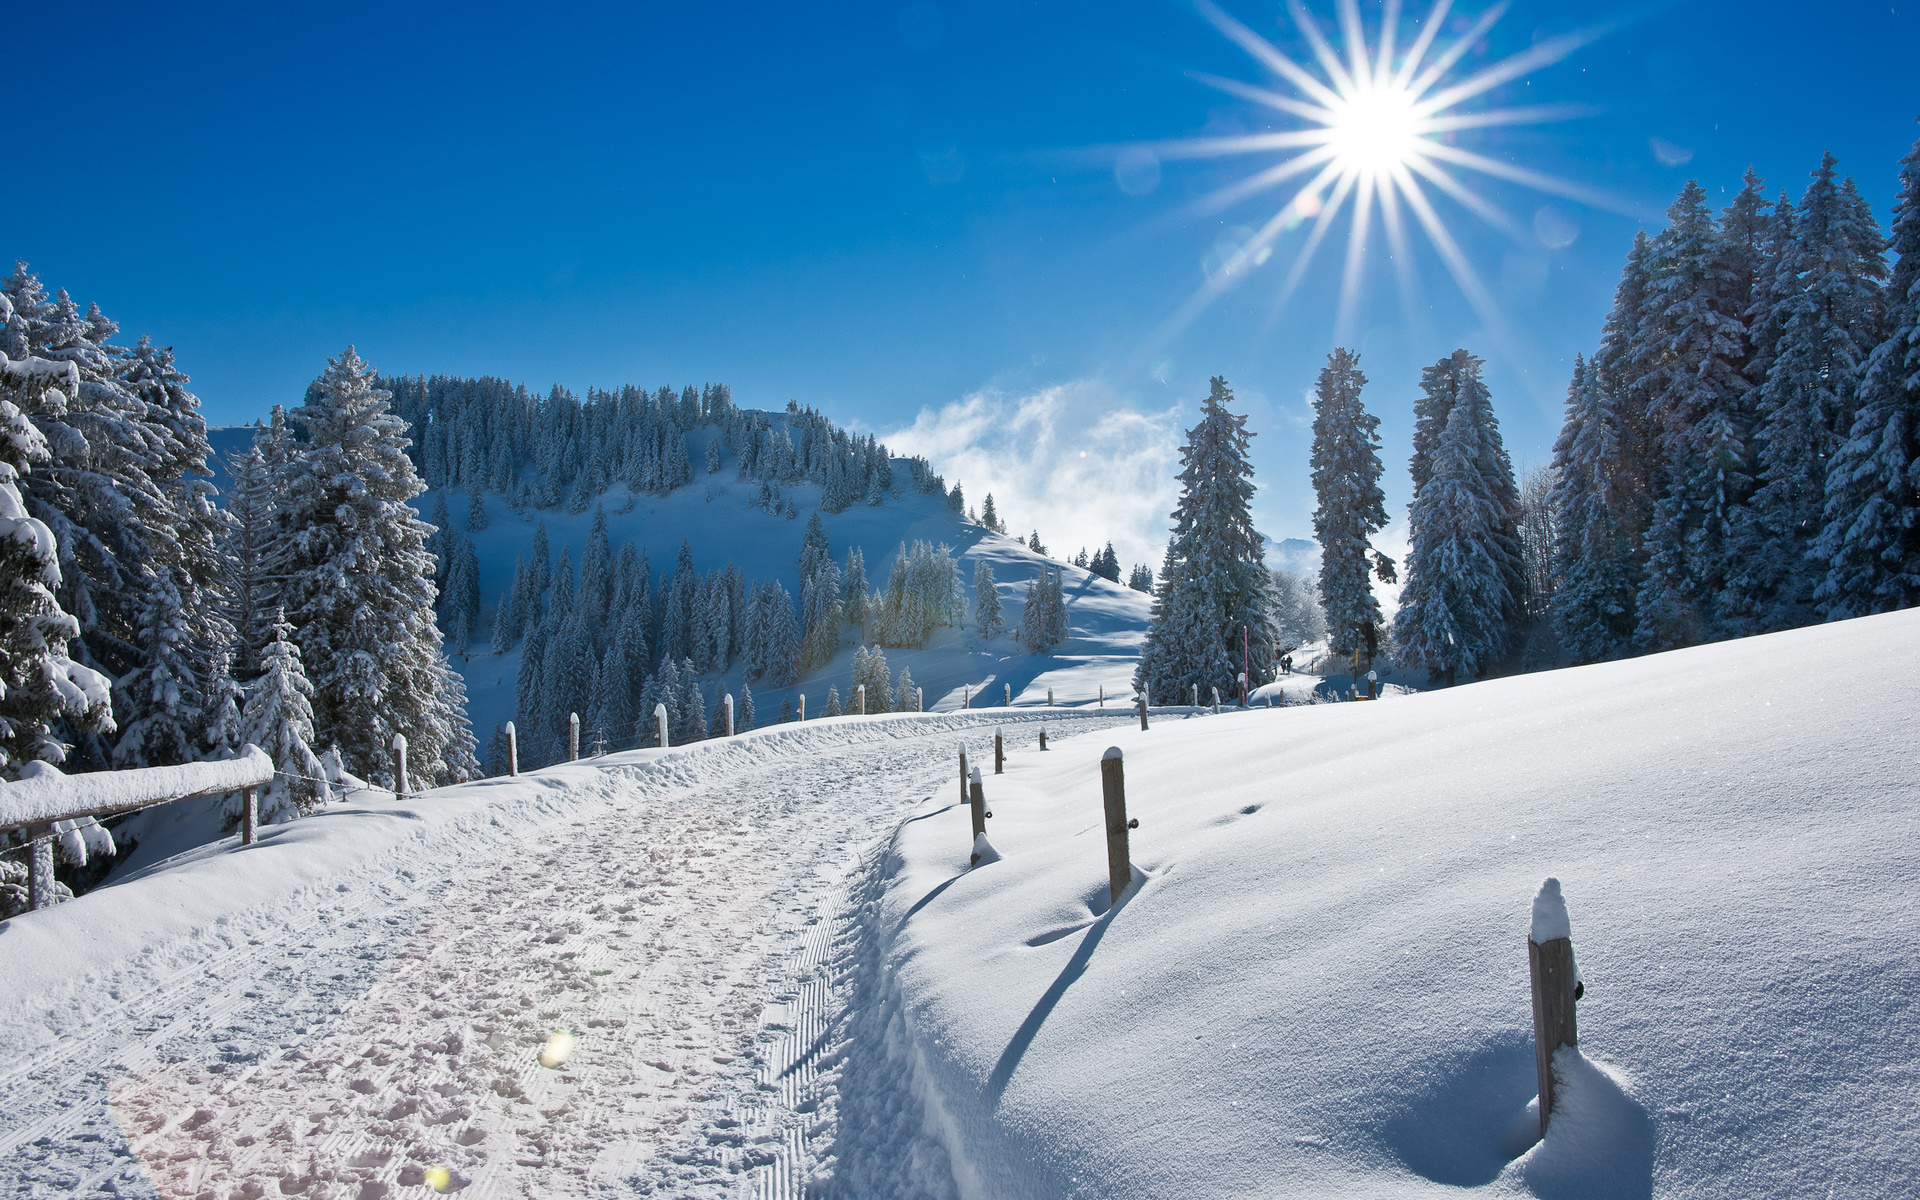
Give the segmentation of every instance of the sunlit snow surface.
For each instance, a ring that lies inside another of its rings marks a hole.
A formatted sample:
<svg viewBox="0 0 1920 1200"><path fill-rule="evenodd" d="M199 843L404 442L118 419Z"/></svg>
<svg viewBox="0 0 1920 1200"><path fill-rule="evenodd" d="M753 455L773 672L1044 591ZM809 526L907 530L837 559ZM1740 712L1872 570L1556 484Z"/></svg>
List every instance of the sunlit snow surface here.
<svg viewBox="0 0 1920 1200"><path fill-rule="evenodd" d="M55 909L0 925L0 1193L225 1195L245 1182L306 1197L426 1194L430 1166L469 1180L461 1196L1441 1196L1889 1196L1919 1193L1915 730L1920 614L1906 613L1624 662L1358 703L1210 715L1072 718L1055 711L837 720L385 801L370 797L267 832L258 846L208 845ZM1561 880L1585 986L1578 1055L1561 1054L1563 1105L1545 1142L1528 1148L1534 1077L1526 950L1533 900L1547 876ZM1135 883L1109 910L1098 758L1111 745L1124 752ZM995 727L1008 738L1007 774L983 773L994 860L976 867L954 751L986 764ZM539 1065L559 1029L579 1035L562 1063Z"/></svg>

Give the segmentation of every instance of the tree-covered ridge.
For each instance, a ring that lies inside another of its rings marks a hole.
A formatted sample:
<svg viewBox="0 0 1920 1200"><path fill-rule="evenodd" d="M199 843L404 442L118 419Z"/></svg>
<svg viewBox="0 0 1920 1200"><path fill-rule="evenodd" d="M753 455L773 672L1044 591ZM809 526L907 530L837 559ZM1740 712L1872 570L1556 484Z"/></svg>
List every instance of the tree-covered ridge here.
<svg viewBox="0 0 1920 1200"><path fill-rule="evenodd" d="M394 408L415 430L411 455L429 488L461 488L471 500L486 493L502 496L516 512L555 507L565 501L569 512L583 513L616 482L636 494L660 495L721 469L723 453L735 460L738 478L762 482L765 507L781 508L778 488L802 483L822 486L821 509L835 514L859 503L882 505L895 488L894 463L887 448L871 435L849 434L815 409L790 402L784 413L737 408L726 383L649 390L631 385L612 390L589 389L585 400L556 384L544 396L496 377L404 376L379 382L394 394ZM908 483L917 491L945 493L944 482L923 458L907 459ZM715 430L699 465L693 464L687 434L702 427Z"/></svg>

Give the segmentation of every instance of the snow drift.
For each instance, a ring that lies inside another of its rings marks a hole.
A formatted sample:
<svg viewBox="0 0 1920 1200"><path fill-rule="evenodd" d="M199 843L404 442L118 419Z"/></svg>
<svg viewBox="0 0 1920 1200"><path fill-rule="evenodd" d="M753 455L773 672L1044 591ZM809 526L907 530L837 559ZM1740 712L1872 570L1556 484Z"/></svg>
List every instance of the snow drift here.
<svg viewBox="0 0 1920 1200"><path fill-rule="evenodd" d="M1426 1195L1468 1187L1539 1196L1768 1196L1920 1194L1914 998L1920 979L1920 862L1912 756L1920 688L1904 665L1920 661L1920 613L1910 612L1377 702L1193 717L1021 749L986 787L998 860L969 869L967 812L942 788L896 834L882 919L919 1085L931 1093L962 1196ZM1565 1104L1538 1145L1526 951L1534 897L1548 875L1563 881L1584 981L1579 1052L1560 1052ZM1136 883L1109 910L1098 759L1113 744L1124 751Z"/></svg>

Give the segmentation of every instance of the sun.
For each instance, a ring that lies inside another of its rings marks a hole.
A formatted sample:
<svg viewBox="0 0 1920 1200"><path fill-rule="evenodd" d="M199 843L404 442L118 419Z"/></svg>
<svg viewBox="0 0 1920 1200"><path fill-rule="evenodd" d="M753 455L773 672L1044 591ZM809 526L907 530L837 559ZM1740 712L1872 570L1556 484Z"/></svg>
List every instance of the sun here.
<svg viewBox="0 0 1920 1200"><path fill-rule="evenodd" d="M1414 98L1408 90L1390 85L1364 87L1333 108L1327 128L1334 163L1347 173L1371 175L1377 182L1386 180L1413 159L1421 126Z"/></svg>
<svg viewBox="0 0 1920 1200"><path fill-rule="evenodd" d="M1552 122L1591 113L1570 105L1476 106L1492 89L1550 66L1607 31L1595 29L1539 40L1528 49L1470 72L1455 71L1506 10L1504 2L1471 19L1452 14L1452 0L1437 0L1404 42L1401 0L1383 0L1371 40L1357 0L1337 0L1339 48L1298 0L1290 4L1292 19L1312 54L1298 63L1208 0L1195 0L1201 13L1270 75L1262 84L1198 74L1198 80L1260 107L1292 128L1156 144L1149 148L1160 159L1277 155L1277 160L1201 199L1191 211L1212 216L1276 190L1291 189L1227 261L1209 268L1207 282L1168 320L1163 336L1190 321L1218 295L1270 261L1285 269L1273 307L1276 315L1303 278L1338 215L1351 211L1337 323L1342 338L1351 328L1376 211L1405 295L1417 289L1408 232L1417 225L1470 305L1491 328L1505 324L1434 201L1441 198L1523 243L1528 229L1467 183L1473 173L1608 210L1633 213L1633 208L1603 193L1467 148L1461 136L1475 129ZM1292 255L1279 253L1281 241L1300 234Z"/></svg>

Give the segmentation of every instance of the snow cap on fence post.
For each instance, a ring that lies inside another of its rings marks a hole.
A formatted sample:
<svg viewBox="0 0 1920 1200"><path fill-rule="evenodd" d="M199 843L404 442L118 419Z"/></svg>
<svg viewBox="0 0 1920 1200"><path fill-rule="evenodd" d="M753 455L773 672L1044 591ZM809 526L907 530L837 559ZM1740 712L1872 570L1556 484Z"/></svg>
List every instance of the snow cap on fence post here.
<svg viewBox="0 0 1920 1200"><path fill-rule="evenodd" d="M509 721L504 724L504 731L507 743L507 773L509 777L517 777L518 773L517 748L517 730L514 722Z"/></svg>
<svg viewBox="0 0 1920 1200"><path fill-rule="evenodd" d="M580 739L580 720L577 712L569 712L569 761L577 761L579 757Z"/></svg>
<svg viewBox="0 0 1920 1200"><path fill-rule="evenodd" d="M1143 694L1137 698L1140 725L1141 731L1147 731L1149 727L1148 714L1148 701L1146 695Z"/></svg>
<svg viewBox="0 0 1920 1200"><path fill-rule="evenodd" d="M733 695L729 693L724 696L724 735L728 737L734 736L735 730L734 701Z"/></svg>
<svg viewBox="0 0 1920 1200"><path fill-rule="evenodd" d="M865 684L856 684L854 690L854 697L857 715L866 715Z"/></svg>
<svg viewBox="0 0 1920 1200"><path fill-rule="evenodd" d="M797 721L804 722L806 718L806 699L804 693L799 693L797 701Z"/></svg>
<svg viewBox="0 0 1920 1200"><path fill-rule="evenodd" d="M1576 1003L1585 990L1578 974L1570 938L1570 921L1558 878L1546 878L1534 899L1528 944L1541 1132L1544 1137L1556 1102L1553 1057L1560 1047L1577 1047Z"/></svg>
<svg viewBox="0 0 1920 1200"><path fill-rule="evenodd" d="M1010 683L1003 683L1003 707L1011 707L1011 692Z"/></svg>
<svg viewBox="0 0 1920 1200"><path fill-rule="evenodd" d="M407 752L407 740L403 733L395 732L391 744L393 753L394 787L396 800L404 800L408 789L406 756Z"/></svg>
<svg viewBox="0 0 1920 1200"><path fill-rule="evenodd" d="M1213 686L1211 690L1212 692L1212 711L1214 715L1218 715L1220 709L1221 699L1217 686Z"/></svg>
<svg viewBox="0 0 1920 1200"><path fill-rule="evenodd" d="M668 711L664 703L657 703L654 714L657 727L657 738L660 748L669 748L669 716Z"/></svg>

